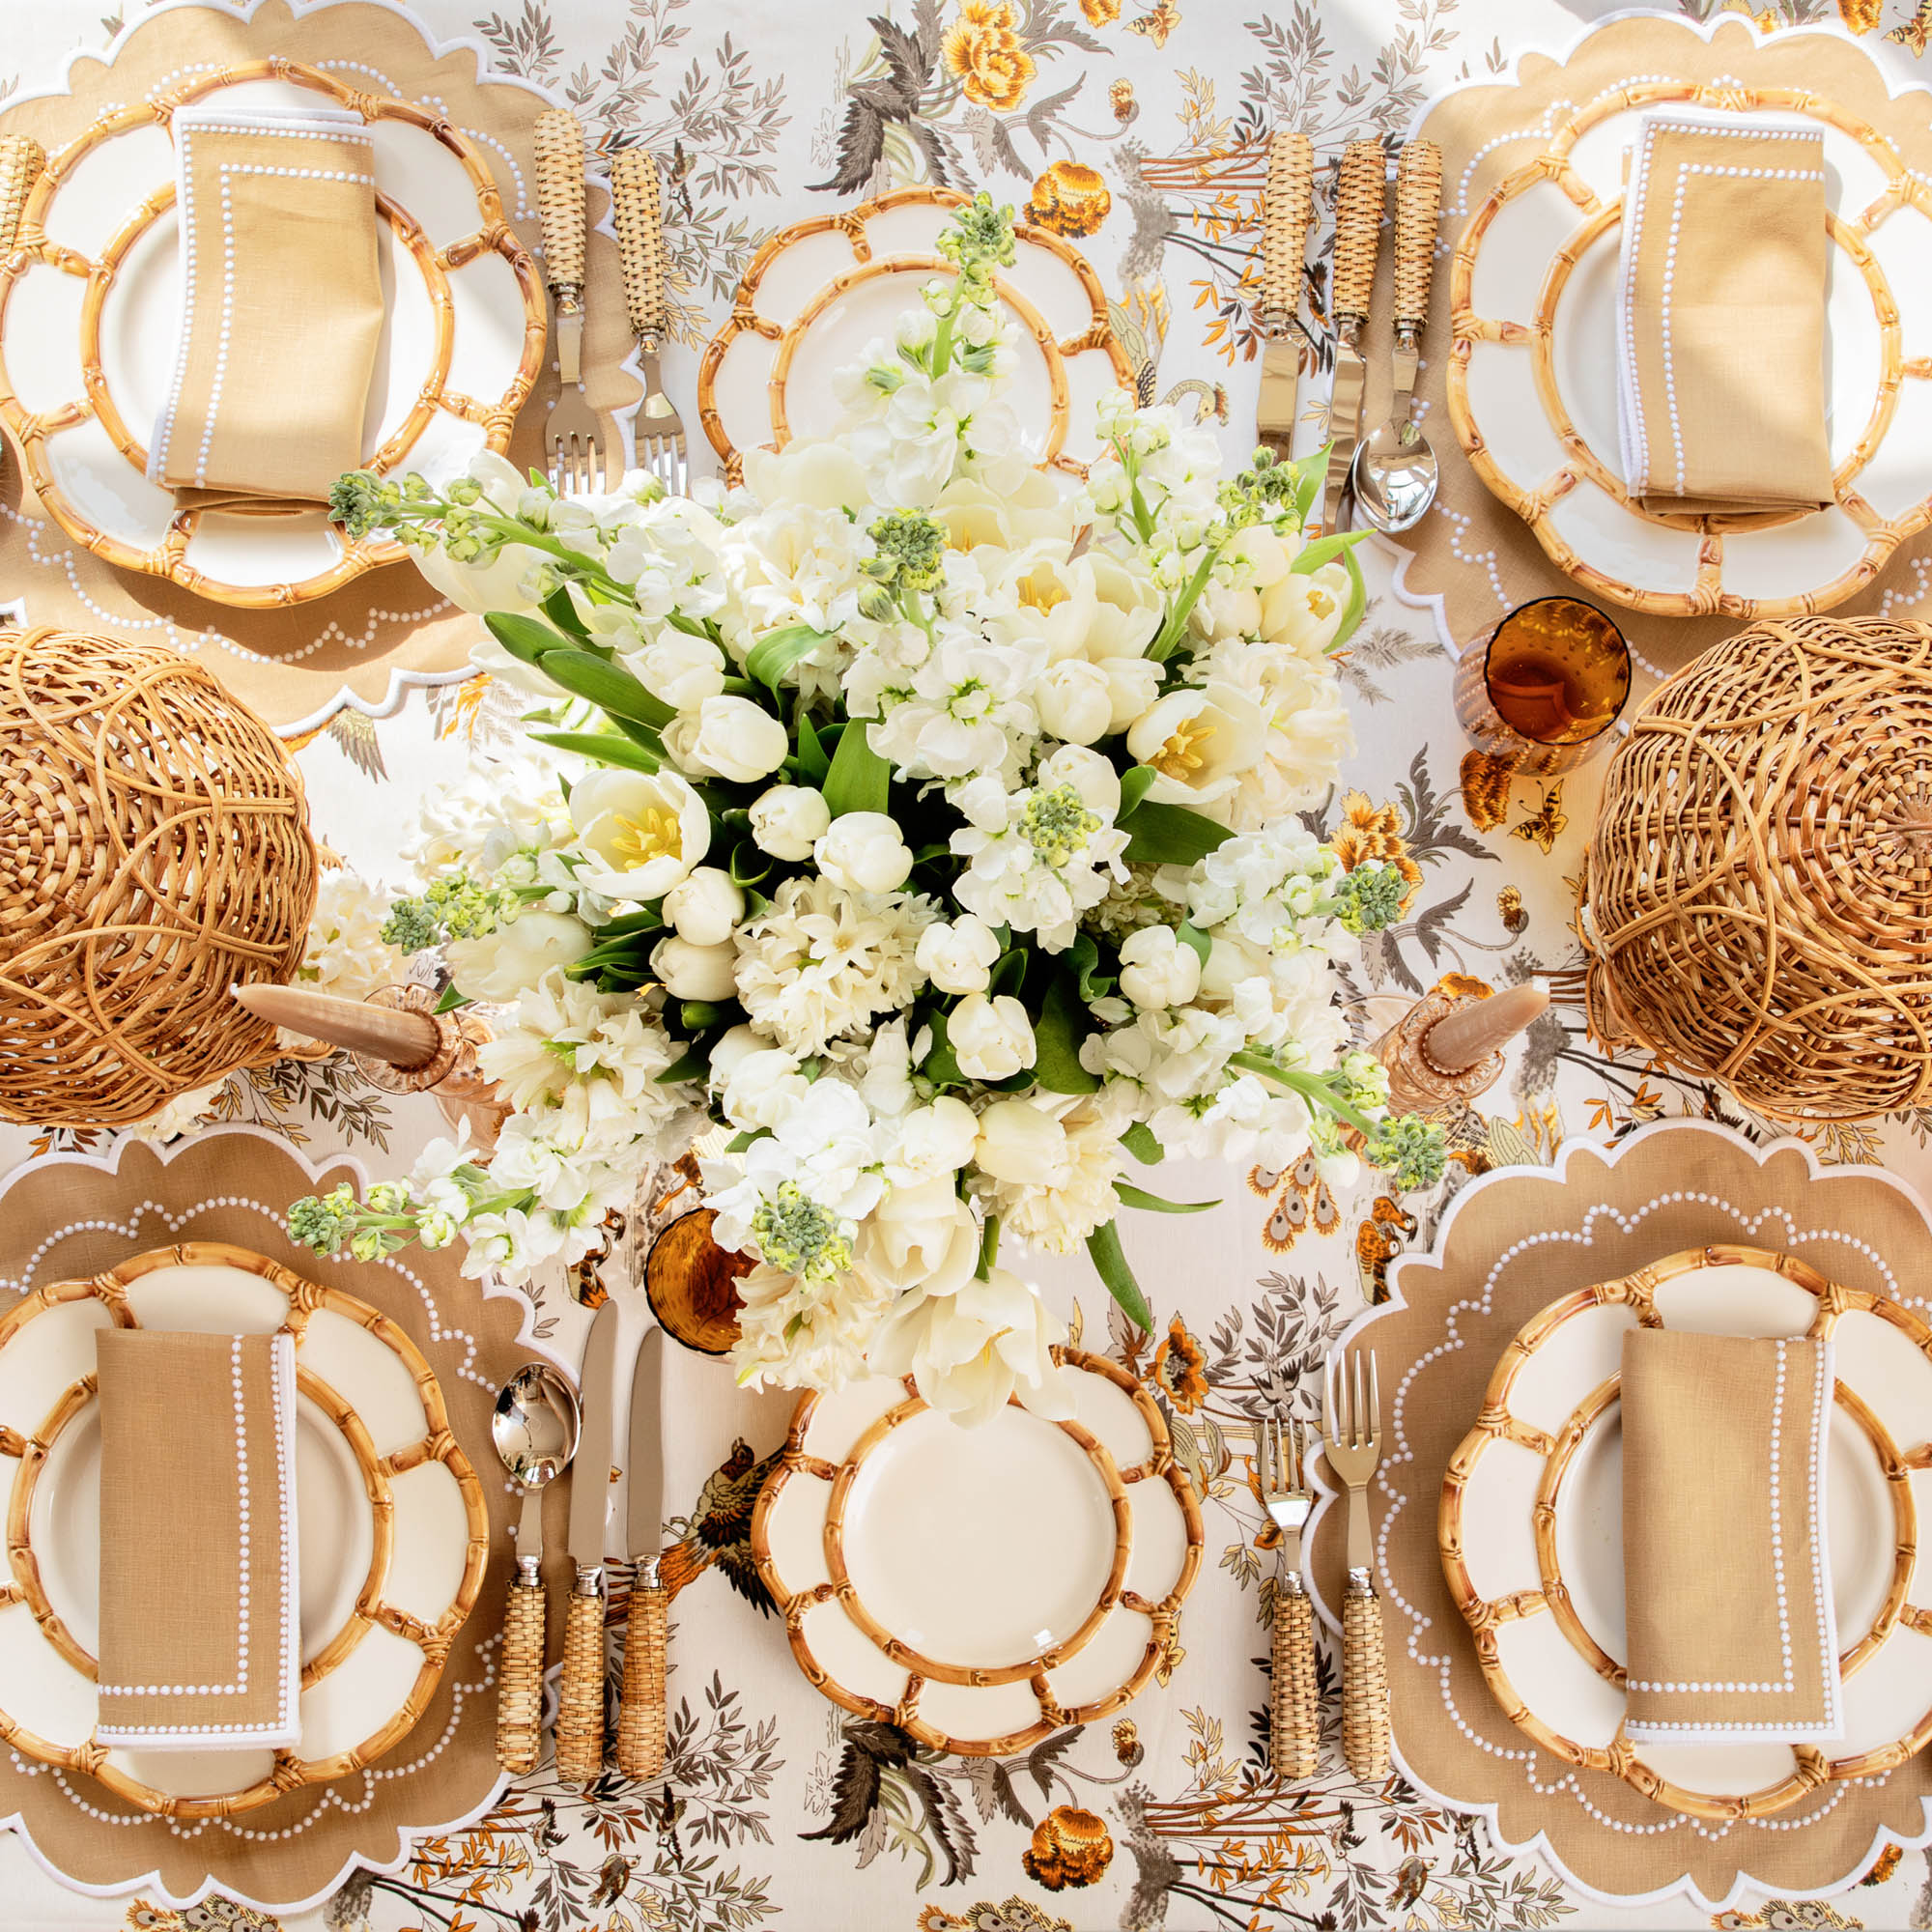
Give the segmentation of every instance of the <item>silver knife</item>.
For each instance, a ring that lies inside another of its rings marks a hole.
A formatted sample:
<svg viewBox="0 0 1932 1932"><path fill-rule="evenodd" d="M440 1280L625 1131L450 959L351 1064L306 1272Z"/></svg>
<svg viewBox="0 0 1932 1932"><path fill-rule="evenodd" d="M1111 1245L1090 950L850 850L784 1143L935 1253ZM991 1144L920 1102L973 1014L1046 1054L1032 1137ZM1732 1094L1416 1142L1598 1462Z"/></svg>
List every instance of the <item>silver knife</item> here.
<svg viewBox="0 0 1932 1932"><path fill-rule="evenodd" d="M602 1772L604 1736L604 1566L608 1507L612 1480L615 1417L614 1373L621 1316L614 1297L599 1308L587 1339L580 1380L582 1422L579 1447L572 1467L567 1544L577 1574L567 1609L562 1675L555 1730L555 1761L559 1778L575 1782L593 1782Z"/></svg>
<svg viewBox="0 0 1932 1932"><path fill-rule="evenodd" d="M1366 366L1358 344L1368 318L1378 250L1386 164L1384 151L1378 141L1357 141L1345 149L1338 183L1331 307L1338 336L1329 412L1330 449L1323 498L1322 531L1331 534L1339 527L1342 503L1360 433L1366 391Z"/></svg>
<svg viewBox="0 0 1932 1932"><path fill-rule="evenodd" d="M656 1777L664 1769L666 1757L666 1655L668 1598L660 1583L665 1478L662 1416L663 1329L653 1325L640 1343L635 1367L630 1408L626 1548L637 1567L630 1606L616 1752L618 1770L633 1780Z"/></svg>

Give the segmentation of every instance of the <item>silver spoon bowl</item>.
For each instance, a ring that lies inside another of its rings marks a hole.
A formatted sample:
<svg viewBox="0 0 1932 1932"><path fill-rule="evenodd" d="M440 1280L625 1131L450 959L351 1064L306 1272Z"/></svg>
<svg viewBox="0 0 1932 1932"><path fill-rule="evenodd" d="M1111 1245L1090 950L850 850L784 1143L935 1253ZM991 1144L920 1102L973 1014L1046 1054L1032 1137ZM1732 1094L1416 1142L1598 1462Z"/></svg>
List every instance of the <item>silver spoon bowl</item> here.
<svg viewBox="0 0 1932 1932"><path fill-rule="evenodd" d="M577 1394L561 1372L548 1363L533 1360L515 1373L504 1385L497 1400L491 1425L493 1443L507 1471L521 1487L538 1491L565 1468L575 1452L581 1428L581 1412Z"/></svg>
<svg viewBox="0 0 1932 1932"><path fill-rule="evenodd" d="M1358 446L1353 463L1352 487L1358 513L1373 527L1384 533L1399 533L1416 526L1433 502L1438 482L1437 458L1417 424L1411 418L1399 425L1387 420Z"/></svg>

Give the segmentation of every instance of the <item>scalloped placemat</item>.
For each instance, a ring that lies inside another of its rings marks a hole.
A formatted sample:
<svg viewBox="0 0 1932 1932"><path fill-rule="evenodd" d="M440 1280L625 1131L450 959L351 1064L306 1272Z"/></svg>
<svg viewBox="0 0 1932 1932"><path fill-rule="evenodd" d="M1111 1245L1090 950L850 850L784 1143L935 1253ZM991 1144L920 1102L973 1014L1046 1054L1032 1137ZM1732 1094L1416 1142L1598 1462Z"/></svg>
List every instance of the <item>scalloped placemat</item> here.
<svg viewBox="0 0 1932 1932"><path fill-rule="evenodd" d="M202 658L232 692L285 736L313 730L348 703L376 716L394 708L406 687L454 682L471 674L468 652L483 635L479 619L455 608L407 563L366 573L328 597L275 611L246 611L198 598L162 579L110 568L72 540L42 510L23 478L16 451L0 440L0 600L23 602L26 621L102 635L162 640ZM527 247L538 250L533 131L536 116L554 103L523 79L480 74L477 49L461 43L440 54L406 14L368 0L293 11L286 0L263 0L249 18L206 5L163 7L144 16L104 57L75 56L57 91L14 101L0 111L0 134L30 133L51 154L74 140L104 107L163 93L186 71L270 53L354 76L359 86L435 105L490 158L509 219ZM628 410L641 390L620 364L633 349L614 239L592 229L587 253L585 387L593 406L610 412ZM541 424L558 385L549 361L518 422L508 457L524 469L542 466ZM587 212L593 223L603 218L607 197L593 184Z"/></svg>

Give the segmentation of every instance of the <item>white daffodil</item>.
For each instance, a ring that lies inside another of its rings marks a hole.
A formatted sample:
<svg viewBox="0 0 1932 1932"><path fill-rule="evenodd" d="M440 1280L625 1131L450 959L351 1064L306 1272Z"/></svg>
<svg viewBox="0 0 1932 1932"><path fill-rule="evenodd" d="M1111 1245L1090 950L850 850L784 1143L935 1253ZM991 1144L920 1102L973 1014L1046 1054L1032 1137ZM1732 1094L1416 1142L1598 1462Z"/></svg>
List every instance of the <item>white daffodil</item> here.
<svg viewBox="0 0 1932 1932"><path fill-rule="evenodd" d="M921 1287L899 1296L882 1320L866 1356L872 1373L899 1378L910 1373L924 1402L965 1425L987 1423L1015 1396L1030 1410L1048 1419L1067 1419L1074 1411L1062 1373L1053 1360L1050 1348L1065 1337L1065 1325L1042 1304L1037 1290L1005 1268L994 1267L985 1281L972 1276L951 1292Z"/></svg>
<svg viewBox="0 0 1932 1932"><path fill-rule="evenodd" d="M569 810L581 846L591 863L580 876L582 886L607 897L643 903L661 898L704 858L710 843L710 819L703 801L684 778L666 769L651 775L609 768L592 771L578 781L570 794Z"/></svg>
<svg viewBox="0 0 1932 1932"><path fill-rule="evenodd" d="M1133 757L1158 774L1147 796L1156 801L1204 808L1234 791L1243 774L1262 753L1266 721L1253 699L1230 683L1216 681L1204 689L1184 688L1158 699L1127 731L1127 748Z"/></svg>

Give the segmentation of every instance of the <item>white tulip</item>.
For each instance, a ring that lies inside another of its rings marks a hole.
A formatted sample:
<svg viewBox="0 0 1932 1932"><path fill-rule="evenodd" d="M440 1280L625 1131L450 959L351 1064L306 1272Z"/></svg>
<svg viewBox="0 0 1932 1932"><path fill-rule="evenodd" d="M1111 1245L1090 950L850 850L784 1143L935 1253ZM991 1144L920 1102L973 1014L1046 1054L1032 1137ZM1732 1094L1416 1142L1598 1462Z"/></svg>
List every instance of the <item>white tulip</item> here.
<svg viewBox="0 0 1932 1932"><path fill-rule="evenodd" d="M941 1095L928 1105L910 1110L899 1123L899 1138L887 1169L919 1179L954 1175L972 1160L980 1123L969 1105L953 1095Z"/></svg>
<svg viewBox="0 0 1932 1932"><path fill-rule="evenodd" d="M698 946L674 936L661 940L650 955L650 968L668 993L681 1000L714 1002L734 997L736 952L732 945Z"/></svg>
<svg viewBox="0 0 1932 1932"><path fill-rule="evenodd" d="M778 1048L767 1047L737 1057L724 1083L720 1104L730 1122L744 1128L777 1128L807 1096L810 1084L800 1070L797 1059Z"/></svg>
<svg viewBox="0 0 1932 1932"><path fill-rule="evenodd" d="M966 1283L977 1268L980 1242L980 1225L969 1208L957 1197L951 1177L937 1176L921 1183L895 1185L865 1225L858 1250L859 1265L899 1293L923 1288L931 1293L951 1293Z"/></svg>
<svg viewBox="0 0 1932 1932"><path fill-rule="evenodd" d="M707 699L722 694L726 666L721 651L707 638L691 636L667 625L659 635L639 648L619 652L620 662L657 697L681 712L696 711Z"/></svg>
<svg viewBox="0 0 1932 1932"><path fill-rule="evenodd" d="M968 913L950 923L938 921L922 930L916 950L916 963L936 989L946 994L962 995L983 992L989 983L990 969L1001 953L1000 942L991 927L977 916Z"/></svg>
<svg viewBox="0 0 1932 1932"><path fill-rule="evenodd" d="M1065 1325L1044 1307L1036 1289L1005 1269L994 1267L986 1281L972 1277L949 1293L917 1287L892 1304L868 1348L867 1361L875 1374L897 1377L910 1373L925 1403L964 1425L978 1425L992 1419L1015 1394L1028 1409L1049 1419L1067 1419L1074 1413L1062 1371L1052 1362L1051 1346L1065 1334Z"/></svg>
<svg viewBox="0 0 1932 1932"><path fill-rule="evenodd" d="M749 698L716 695L701 701L694 724L689 713L683 714L666 733L666 747L701 776L715 776L734 782L751 783L778 769L789 753L789 738L782 722Z"/></svg>
<svg viewBox="0 0 1932 1932"><path fill-rule="evenodd" d="M995 1083L1035 1065L1037 1047L1025 1009L1017 999L1004 995L993 999L979 992L965 997L948 1017L947 1037L960 1070L969 1077Z"/></svg>
<svg viewBox="0 0 1932 1932"><path fill-rule="evenodd" d="M709 1083L715 1092L723 1093L739 1064L752 1055L769 1049L773 1042L749 1024L741 1024L731 1028L713 1044L709 1057Z"/></svg>
<svg viewBox="0 0 1932 1932"><path fill-rule="evenodd" d="M1287 644L1304 658L1324 655L1336 637L1351 590L1345 565L1334 561L1310 574L1285 576L1265 590L1261 601L1261 634L1267 641Z"/></svg>
<svg viewBox="0 0 1932 1932"><path fill-rule="evenodd" d="M815 842L831 825L831 813L822 793L812 788L792 784L778 784L767 789L750 807L751 836L755 845L772 856L791 863L810 857Z"/></svg>
<svg viewBox="0 0 1932 1932"><path fill-rule="evenodd" d="M1069 1171L1066 1134L1059 1120L1026 1098L1010 1097L995 1101L979 1117L979 1132L974 1158L979 1169L998 1179L1048 1189L1064 1185Z"/></svg>
<svg viewBox="0 0 1932 1932"><path fill-rule="evenodd" d="M887 893L903 885L913 866L913 852L903 841L896 822L885 812L859 811L840 814L814 843L812 855L820 872L838 886L856 893Z"/></svg>
<svg viewBox="0 0 1932 1932"><path fill-rule="evenodd" d="M1113 700L1108 673L1098 666L1083 659L1066 659L1050 666L1033 693L1040 723L1047 732L1070 744L1091 745L1112 729Z"/></svg>
<svg viewBox="0 0 1932 1932"><path fill-rule="evenodd" d="M1151 767L1157 775L1147 796L1154 800L1198 808L1231 792L1261 756L1266 737L1266 720L1254 700L1233 684L1216 680L1205 688L1181 688L1157 700L1127 731L1127 747L1134 759Z"/></svg>
<svg viewBox="0 0 1932 1932"><path fill-rule="evenodd" d="M698 867L664 896L663 913L679 937L698 947L718 946L727 941L745 915L747 902L743 891L720 867Z"/></svg>
<svg viewBox="0 0 1932 1932"><path fill-rule="evenodd" d="M1110 761L1101 754L1083 746L1065 744L1040 762L1036 778L1036 787L1043 793L1070 783L1083 806L1110 821L1119 815L1122 797L1120 776Z"/></svg>
<svg viewBox="0 0 1932 1932"><path fill-rule="evenodd" d="M1195 949L1180 939L1172 927L1156 925L1140 928L1128 936L1120 949L1122 992L1139 1008L1155 1011L1187 1005L1197 996L1202 980L1202 962Z"/></svg>
<svg viewBox="0 0 1932 1932"><path fill-rule="evenodd" d="M703 859L710 843L710 819L702 799L682 776L665 769L652 775L607 767L584 776L572 789L568 809L581 846L596 864L579 875L578 884L603 896L643 903L661 898Z"/></svg>
<svg viewBox="0 0 1932 1932"><path fill-rule="evenodd" d="M593 949L597 940L589 927L572 916L528 909L510 922L480 937L450 941L443 950L454 982L469 998L500 1004L514 1000L527 987L535 985L551 968L571 966Z"/></svg>

